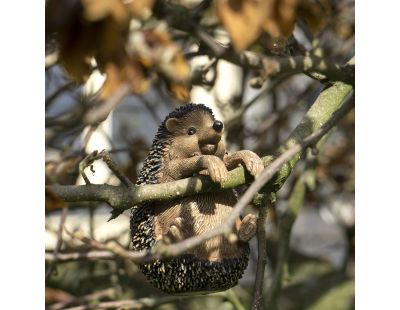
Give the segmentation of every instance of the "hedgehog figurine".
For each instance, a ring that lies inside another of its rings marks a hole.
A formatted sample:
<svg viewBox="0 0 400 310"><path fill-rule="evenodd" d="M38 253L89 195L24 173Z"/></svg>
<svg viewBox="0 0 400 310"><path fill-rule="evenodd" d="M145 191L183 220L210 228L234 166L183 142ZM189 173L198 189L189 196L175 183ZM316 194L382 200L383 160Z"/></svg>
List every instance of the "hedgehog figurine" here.
<svg viewBox="0 0 400 310"><path fill-rule="evenodd" d="M261 160L254 152L243 150L227 155L222 137L223 123L215 119L212 110L204 105L190 103L178 108L167 116L160 126L138 178L137 185L169 182L199 174L208 174L214 182L220 183L226 180L228 171L241 163L254 177L264 168ZM237 284L247 266L249 257L249 241L256 233L256 217L250 213L242 219L237 219L232 231L237 237L232 239L221 235L212 238L176 257L162 259L139 265L141 270L155 287L169 294L208 293L229 289ZM176 199L166 202L156 202L144 203L133 207L130 222L131 236L134 250L148 249L161 240L175 243L193 236L202 234L218 226L226 220L237 200L237 195L233 189L212 193L204 193Z"/></svg>

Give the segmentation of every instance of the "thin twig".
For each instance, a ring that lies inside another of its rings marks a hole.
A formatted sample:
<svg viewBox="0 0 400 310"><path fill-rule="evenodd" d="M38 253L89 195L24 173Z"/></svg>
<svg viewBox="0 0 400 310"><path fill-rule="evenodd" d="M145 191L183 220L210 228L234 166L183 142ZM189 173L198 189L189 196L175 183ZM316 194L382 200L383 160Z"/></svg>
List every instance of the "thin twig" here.
<svg viewBox="0 0 400 310"><path fill-rule="evenodd" d="M56 98L62 93L73 86L76 83L72 81L68 81L70 82L67 82L56 90L55 92L47 97L45 101L45 107L48 107L53 101Z"/></svg>
<svg viewBox="0 0 400 310"><path fill-rule="evenodd" d="M266 225L267 213L268 209L267 202L268 197L264 197L263 202L258 205L259 211L257 222L257 233L258 253L256 275L256 277L254 285L254 289L252 305L252 310L256 310L261 309L261 303L263 288L264 276L265 266L267 262L267 247L266 242L267 242L265 226ZM266 196L266 194L262 195Z"/></svg>
<svg viewBox="0 0 400 310"><path fill-rule="evenodd" d="M81 151L84 152L89 142L91 137L95 131L98 126L96 125L90 125L82 141Z"/></svg>
<svg viewBox="0 0 400 310"><path fill-rule="evenodd" d="M105 120L113 109L129 94L131 89L129 85L125 83L117 89L107 101L103 102L97 107L90 110L87 113L84 117L84 122L87 124L96 124L101 122Z"/></svg>
<svg viewBox="0 0 400 310"><path fill-rule="evenodd" d="M99 299L107 297L108 298L114 298L115 293L115 289L113 288L108 288L108 289L97 291L93 293L80 297L70 299L66 301L59 302L51 305L48 308L48 310L58 310L65 309L69 306L82 304L83 303L87 303L93 301L98 301Z"/></svg>
<svg viewBox="0 0 400 310"><path fill-rule="evenodd" d="M60 262L66 262L86 259L88 260L109 259L115 259L116 255L110 251L97 251L94 250L85 252L61 253L58 253L56 257L53 253L46 253L45 256L45 260L51 262L55 261Z"/></svg>
<svg viewBox="0 0 400 310"><path fill-rule="evenodd" d="M146 297L135 300L120 300L101 302L95 303L97 304L83 305L69 308L65 308L65 310L78 310L101 309L136 309L153 308L161 305L175 302L187 299L208 297L227 298L226 293L224 292L215 293L206 295L198 295L176 296L167 296L163 297L151 298Z"/></svg>
<svg viewBox="0 0 400 310"><path fill-rule="evenodd" d="M62 211L62 213L57 234L57 241L55 249L53 254L54 258L54 259L51 264L46 273L45 277L46 281L54 271L58 261L58 256L63 242L63 238L62 233L63 235L63 229L66 219L68 211L68 206L65 206Z"/></svg>
<svg viewBox="0 0 400 310"><path fill-rule="evenodd" d="M315 170L317 157L310 150L307 155L305 170L297 180L290 195L286 209L280 218L279 223L279 237L277 255L277 263L270 288L269 287L267 298L270 309L275 309L278 296L284 283L285 273L288 269L289 247L292 228L303 205L307 188L311 190L315 189ZM319 151L329 135L329 132L316 144L316 149Z"/></svg>
<svg viewBox="0 0 400 310"><path fill-rule="evenodd" d="M103 243L95 240L91 238L85 237L80 231L72 232L68 231L65 227L65 230L71 238L77 239L95 249L110 251L117 256L128 259L140 262L143 257L145 261L147 257L146 254L144 256L139 253L147 253L145 251L135 252L126 250L121 246L115 242L112 241L107 243Z"/></svg>
<svg viewBox="0 0 400 310"><path fill-rule="evenodd" d="M296 182L288 202L288 207L279 224L279 235L277 265L274 273L273 280L268 292L268 297L267 297L269 308L274 309L276 308L276 301L282 286L282 279L285 268L287 264L289 251L289 245L291 230L298 213L304 202L304 198L306 189L303 177L300 177Z"/></svg>
<svg viewBox="0 0 400 310"><path fill-rule="evenodd" d="M83 159L79 165L79 171L84 180L87 185L91 184L89 180L84 171L87 167L92 166L93 162L99 159L102 159L108 167L121 182L125 187L130 188L135 185L123 174L118 166L112 158L108 151L104 149L100 153L96 150L91 153Z"/></svg>

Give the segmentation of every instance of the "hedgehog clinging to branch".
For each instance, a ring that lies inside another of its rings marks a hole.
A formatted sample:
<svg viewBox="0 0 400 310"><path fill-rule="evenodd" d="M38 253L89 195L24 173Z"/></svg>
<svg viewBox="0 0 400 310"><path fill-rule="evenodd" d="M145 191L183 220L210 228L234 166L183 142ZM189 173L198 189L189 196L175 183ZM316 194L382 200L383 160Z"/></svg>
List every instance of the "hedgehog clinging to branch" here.
<svg viewBox="0 0 400 310"><path fill-rule="evenodd" d="M168 182L192 176L197 173L209 175L214 182L220 183L226 180L228 170L241 164L255 177L263 168L262 161L255 153L245 150L227 155L222 138L223 124L214 117L212 110L201 104L187 104L170 113L159 127L151 148L138 178L137 185ZM248 264L249 250L248 240L256 233L256 220L254 215L248 214L242 219L238 218L231 232L238 237L229 239L224 236L217 236L206 241L182 255L140 265L140 268L154 286L168 293L212 292L228 289L236 285ZM166 202L154 202L141 204L133 208L130 223L134 251L151 248L156 242L162 240L175 243L193 236L202 234L222 224L229 215L237 200L234 190L230 189L218 192L199 194Z"/></svg>

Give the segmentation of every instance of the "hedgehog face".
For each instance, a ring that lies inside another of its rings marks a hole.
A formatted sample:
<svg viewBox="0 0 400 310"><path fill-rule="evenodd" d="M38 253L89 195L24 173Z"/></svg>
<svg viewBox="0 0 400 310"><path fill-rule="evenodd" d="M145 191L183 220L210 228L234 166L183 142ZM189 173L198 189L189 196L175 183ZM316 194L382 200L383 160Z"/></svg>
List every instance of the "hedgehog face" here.
<svg viewBox="0 0 400 310"><path fill-rule="evenodd" d="M206 111L193 111L178 119L176 118L170 118L166 121L165 126L173 138L172 141L173 147L170 147L170 150L177 150L169 156L171 159L176 158L187 158L192 156L205 155L213 155L222 158L225 153L225 148L224 143L222 140L223 126L222 122L215 120L213 116Z"/></svg>

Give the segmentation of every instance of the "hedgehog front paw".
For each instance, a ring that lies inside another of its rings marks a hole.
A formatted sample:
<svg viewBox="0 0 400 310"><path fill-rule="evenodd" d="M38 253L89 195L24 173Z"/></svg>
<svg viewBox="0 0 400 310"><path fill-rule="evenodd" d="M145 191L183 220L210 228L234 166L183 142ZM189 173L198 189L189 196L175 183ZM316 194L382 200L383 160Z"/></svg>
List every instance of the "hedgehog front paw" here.
<svg viewBox="0 0 400 310"><path fill-rule="evenodd" d="M250 240L256 233L257 225L257 219L255 215L251 214L247 214L243 219L241 222L238 232L238 236L239 240L246 242Z"/></svg>
<svg viewBox="0 0 400 310"><path fill-rule="evenodd" d="M246 168L251 175L256 176L260 174L264 168L263 162L257 154L253 152L248 150L243 150L245 151L241 151L241 157L244 164Z"/></svg>
<svg viewBox="0 0 400 310"><path fill-rule="evenodd" d="M166 243L175 243L183 240L184 238L182 229L183 223L183 218L181 217L177 217L172 223L169 228L167 232L165 234L163 239L164 239Z"/></svg>
<svg viewBox="0 0 400 310"><path fill-rule="evenodd" d="M207 169L212 180L217 183L221 183L225 182L228 178L228 171L223 161L219 158L215 156L211 156L207 158Z"/></svg>

